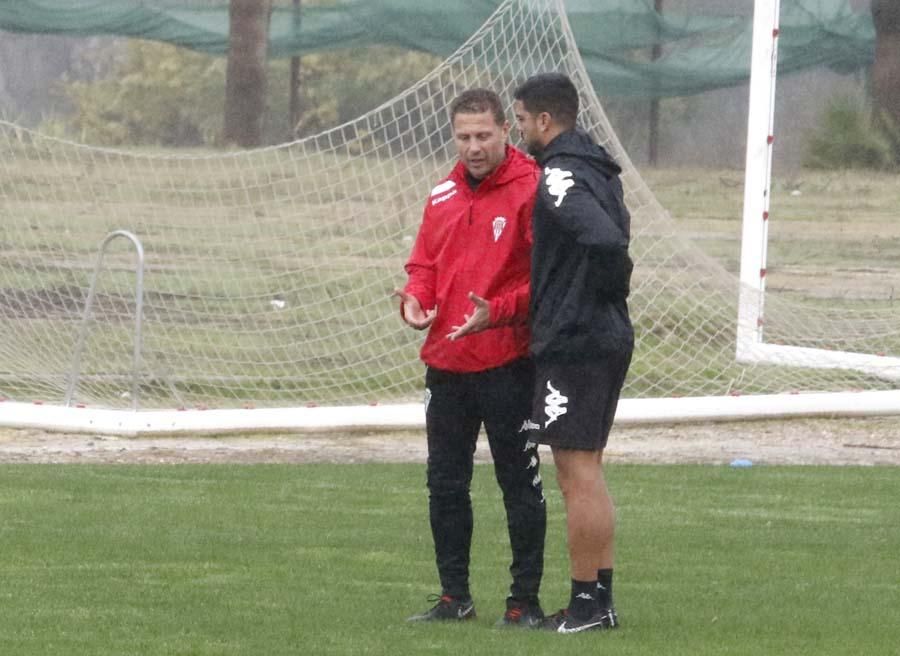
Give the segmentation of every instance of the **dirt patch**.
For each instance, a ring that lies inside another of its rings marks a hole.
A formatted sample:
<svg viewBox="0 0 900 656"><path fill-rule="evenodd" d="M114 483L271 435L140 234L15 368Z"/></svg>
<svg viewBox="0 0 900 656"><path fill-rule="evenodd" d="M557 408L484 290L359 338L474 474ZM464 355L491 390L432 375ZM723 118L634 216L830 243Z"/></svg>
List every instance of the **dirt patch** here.
<svg viewBox="0 0 900 656"><path fill-rule="evenodd" d="M5 463L248 463L299 463L426 462L426 445L421 431L362 433L300 433L188 438L182 437L130 438L54 433L31 430L0 429L0 462ZM860 465L900 465L900 438L895 417L864 419L814 419L693 424L615 428L606 453L608 462L728 464L737 459L746 459L755 464ZM478 463L491 461L485 438L479 440L476 456Z"/></svg>

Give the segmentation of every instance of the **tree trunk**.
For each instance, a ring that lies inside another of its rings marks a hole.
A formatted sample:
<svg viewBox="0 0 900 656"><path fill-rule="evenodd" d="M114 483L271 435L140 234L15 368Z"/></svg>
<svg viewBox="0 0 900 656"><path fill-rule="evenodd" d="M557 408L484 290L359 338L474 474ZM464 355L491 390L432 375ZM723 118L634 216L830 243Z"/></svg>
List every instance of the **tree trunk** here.
<svg viewBox="0 0 900 656"><path fill-rule="evenodd" d="M648 162L650 167L656 167L658 163L658 155L660 108L661 102L660 97L657 95L651 98L649 118L648 155ZM662 37L659 26L656 31L656 39L651 51L651 63L655 62L662 56ZM654 9L657 15L657 20L661 20L663 11L664 0L655 0L654 5Z"/></svg>
<svg viewBox="0 0 900 656"><path fill-rule="evenodd" d="M301 60L299 56L291 57L290 69L289 110L289 124L288 139L292 140L296 138L296 129L300 119L300 76ZM293 19L294 35L295 39L300 35L301 19L302 0L293 0Z"/></svg>
<svg viewBox="0 0 900 656"><path fill-rule="evenodd" d="M268 30L271 11L271 0L230 0L230 32L227 67L223 138L225 142L247 148L259 146L262 142L262 130L266 99Z"/></svg>
<svg viewBox="0 0 900 656"><path fill-rule="evenodd" d="M871 7L876 34L875 58L871 70L872 91L876 116L896 130L900 129L900 3L896 0L872 0Z"/></svg>

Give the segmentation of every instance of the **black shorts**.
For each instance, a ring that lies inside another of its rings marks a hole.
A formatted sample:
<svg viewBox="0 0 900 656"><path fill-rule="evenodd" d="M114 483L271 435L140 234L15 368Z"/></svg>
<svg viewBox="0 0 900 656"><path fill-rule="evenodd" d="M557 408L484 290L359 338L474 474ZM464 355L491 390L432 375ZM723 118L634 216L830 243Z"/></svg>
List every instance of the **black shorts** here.
<svg viewBox="0 0 900 656"><path fill-rule="evenodd" d="M560 448L590 450L603 450L606 446L621 391L631 359L631 352L611 354L603 359L576 364L536 363L535 391L533 401L530 440Z"/></svg>

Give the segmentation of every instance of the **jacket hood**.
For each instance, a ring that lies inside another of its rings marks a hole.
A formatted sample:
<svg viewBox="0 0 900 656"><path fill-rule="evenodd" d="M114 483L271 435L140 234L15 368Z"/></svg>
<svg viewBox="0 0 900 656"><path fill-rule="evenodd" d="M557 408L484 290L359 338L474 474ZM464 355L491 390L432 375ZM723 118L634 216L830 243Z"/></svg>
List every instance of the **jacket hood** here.
<svg viewBox="0 0 900 656"><path fill-rule="evenodd" d="M506 156L499 166L481 181L482 186L487 183L488 187L500 186L523 177L534 175L535 163L531 158L515 147L507 144L506 149ZM461 184L466 180L466 168L459 160L448 177Z"/></svg>
<svg viewBox="0 0 900 656"><path fill-rule="evenodd" d="M559 156L572 156L580 158L603 173L608 178L620 174L622 170L605 148L595 143L587 133L578 127L558 135L549 143L539 158L539 163L543 166L550 160Z"/></svg>

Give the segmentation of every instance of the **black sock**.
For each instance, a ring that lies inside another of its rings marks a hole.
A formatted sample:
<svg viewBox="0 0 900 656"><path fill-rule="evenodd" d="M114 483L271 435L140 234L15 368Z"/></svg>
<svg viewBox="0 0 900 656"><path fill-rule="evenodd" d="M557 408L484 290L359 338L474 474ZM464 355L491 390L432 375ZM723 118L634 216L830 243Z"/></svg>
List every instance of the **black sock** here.
<svg viewBox="0 0 900 656"><path fill-rule="evenodd" d="M595 612L597 608L597 581L580 581L573 579L571 581L571 595L568 610L569 614L578 619L583 620L590 618Z"/></svg>
<svg viewBox="0 0 900 656"><path fill-rule="evenodd" d="M598 570L598 603L601 608L613 608L613 603L612 583L613 581L613 568Z"/></svg>

